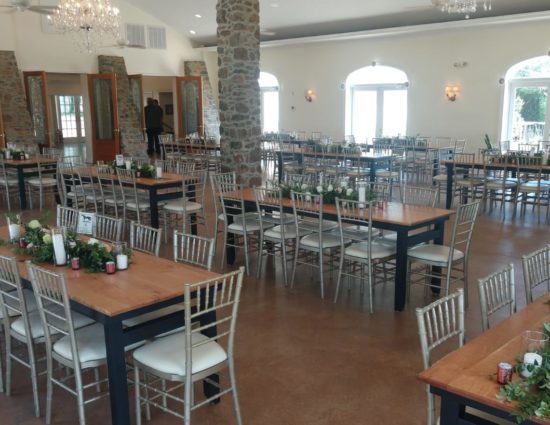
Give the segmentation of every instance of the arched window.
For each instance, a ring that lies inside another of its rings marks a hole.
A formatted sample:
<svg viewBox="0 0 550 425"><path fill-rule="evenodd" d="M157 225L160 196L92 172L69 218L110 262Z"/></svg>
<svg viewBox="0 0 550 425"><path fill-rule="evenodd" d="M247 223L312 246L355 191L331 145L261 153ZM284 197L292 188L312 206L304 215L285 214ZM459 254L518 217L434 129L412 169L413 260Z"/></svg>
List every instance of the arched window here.
<svg viewBox="0 0 550 425"><path fill-rule="evenodd" d="M261 92L261 107L262 129L263 132L279 132L279 84L277 78L272 74L264 72L260 72L259 84Z"/></svg>
<svg viewBox="0 0 550 425"><path fill-rule="evenodd" d="M361 143L366 141L370 143L373 137L405 135L407 127L407 100L408 78L404 72L392 67L376 65L362 68L351 73L346 80L346 134L355 135L355 140Z"/></svg>
<svg viewBox="0 0 550 425"><path fill-rule="evenodd" d="M520 144L537 144L542 140L550 140L550 109L549 105L550 79L550 57L542 56L523 61L511 67L506 74L506 86L503 118L502 139L510 142L510 149L518 149Z"/></svg>

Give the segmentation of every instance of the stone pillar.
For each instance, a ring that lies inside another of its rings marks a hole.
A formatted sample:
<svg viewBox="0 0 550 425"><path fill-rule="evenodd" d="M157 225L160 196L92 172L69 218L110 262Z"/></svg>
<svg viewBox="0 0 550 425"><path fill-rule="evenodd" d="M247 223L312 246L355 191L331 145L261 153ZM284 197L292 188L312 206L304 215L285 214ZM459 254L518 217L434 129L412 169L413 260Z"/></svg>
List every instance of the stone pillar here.
<svg viewBox="0 0 550 425"><path fill-rule="evenodd" d="M113 73L116 75L118 108L119 120L119 127L121 131L121 149L122 153L132 156L141 156L146 157L146 146L141 128L141 122L140 111L137 111L132 99L128 75L123 57L98 55L99 73Z"/></svg>
<svg viewBox="0 0 550 425"><path fill-rule="evenodd" d="M37 144L33 132L33 126L27 106L26 98L21 76L17 63L14 51L0 51L0 103L2 111L2 115L6 136L6 142L13 142L33 144Z"/></svg>
<svg viewBox="0 0 550 425"><path fill-rule="evenodd" d="M213 92L207 70L206 65L204 61L184 61L184 71L186 76L201 76L202 80L204 123L205 133L206 137L214 137L219 140L220 134L220 125L218 107Z"/></svg>
<svg viewBox="0 0 550 425"><path fill-rule="evenodd" d="M259 20L259 0L218 0L217 4L219 81L220 111L220 129L223 164L227 169L237 173L239 183L249 187L262 184L260 159L261 131L261 113L260 90L258 82L259 74L260 45Z"/></svg>

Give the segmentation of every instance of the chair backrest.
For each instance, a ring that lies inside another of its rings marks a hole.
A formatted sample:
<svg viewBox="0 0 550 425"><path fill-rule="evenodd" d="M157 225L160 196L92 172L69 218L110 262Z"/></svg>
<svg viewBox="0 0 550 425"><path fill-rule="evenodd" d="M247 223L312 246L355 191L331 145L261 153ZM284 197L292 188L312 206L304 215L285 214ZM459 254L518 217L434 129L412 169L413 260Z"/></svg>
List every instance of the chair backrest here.
<svg viewBox="0 0 550 425"><path fill-rule="evenodd" d="M51 158L58 158L62 156L63 154L63 149L57 148L48 148L44 147L43 149L42 147L42 154Z"/></svg>
<svg viewBox="0 0 550 425"><path fill-rule="evenodd" d="M63 163L59 162L57 169L57 180L59 192L62 196L62 204L66 206L68 203L68 196L71 196L71 201L73 206L78 209L82 205L85 203L83 189L77 173L75 171L72 164L68 163Z"/></svg>
<svg viewBox="0 0 550 425"><path fill-rule="evenodd" d="M163 172L166 173L177 174L178 172L178 162L172 159L158 160L158 158L155 162L155 167L161 167Z"/></svg>
<svg viewBox="0 0 550 425"><path fill-rule="evenodd" d="M116 205L116 202L119 200L120 192L116 190L117 186L116 180L114 177L113 171L111 167L107 165L96 165L96 171L97 175L100 185L100 190L102 199L109 198L113 199L113 204Z"/></svg>
<svg viewBox="0 0 550 425"><path fill-rule="evenodd" d="M458 139L455 141L454 148L454 152L460 154L464 152L467 142L467 140L465 139Z"/></svg>
<svg viewBox="0 0 550 425"><path fill-rule="evenodd" d="M195 235L179 232L175 230L173 236L173 261L180 263L186 263L202 267L210 271L212 267L212 264L215 251L214 239L202 237Z"/></svg>
<svg viewBox="0 0 550 425"><path fill-rule="evenodd" d="M205 344L215 342L226 346L225 348L229 362L233 362L234 352L234 338L244 272L244 267L240 267L240 269L196 284L186 284L184 288L185 323L202 323L198 326L185 326L186 348L185 352L187 387L191 384L193 365L193 351ZM207 314L211 315L217 319L205 324L201 316ZM220 394L215 394L211 399L218 398Z"/></svg>
<svg viewBox="0 0 550 425"><path fill-rule="evenodd" d="M7 256L0 255L0 312L3 319L4 333L9 335L10 325L10 317L17 316L22 316L25 330L25 335L31 335L28 317L28 311L26 303L26 299L23 294L23 289L21 281L16 258Z"/></svg>
<svg viewBox="0 0 550 425"><path fill-rule="evenodd" d="M39 179L41 180L44 178L57 178L57 171L58 163L49 161L43 162L39 156L37 162L37 167Z"/></svg>
<svg viewBox="0 0 550 425"><path fill-rule="evenodd" d="M98 239L107 241L112 242L120 242L122 238L123 228L123 218L117 218L101 215L96 215L96 220L95 225L93 229L93 237Z"/></svg>
<svg viewBox="0 0 550 425"><path fill-rule="evenodd" d="M136 171L118 168L116 170L120 187L122 194L124 203L126 204L130 202L134 203L136 207L135 211L139 223L141 221L140 214L139 201L137 186L136 181Z"/></svg>
<svg viewBox="0 0 550 425"><path fill-rule="evenodd" d="M150 254L158 257L160 249L162 229L158 229L140 224L132 221L130 227L130 247L134 250Z"/></svg>
<svg viewBox="0 0 550 425"><path fill-rule="evenodd" d="M372 182L368 181L366 184L367 193L370 192L376 195L377 200L387 201L391 201L391 186L389 182Z"/></svg>
<svg viewBox="0 0 550 425"><path fill-rule="evenodd" d="M512 262L502 270L486 277L478 280L478 285L480 300L482 328L485 332L490 326L490 316L502 309L508 307L510 315L516 312L516 296L515 291L514 268Z"/></svg>
<svg viewBox="0 0 550 425"><path fill-rule="evenodd" d="M228 173L211 174L210 178L212 185L213 189L215 190L222 184L235 184L237 183L236 174L235 172L226 172Z"/></svg>
<svg viewBox="0 0 550 425"><path fill-rule="evenodd" d="M463 346L465 339L464 310L464 291L461 287L457 292L442 298L422 308L417 308L416 311L424 368L429 368L431 364L430 354L432 350L440 345L444 342L456 336L458 337L458 347Z"/></svg>
<svg viewBox="0 0 550 425"><path fill-rule="evenodd" d="M65 227L72 231L76 231L77 226L78 222L78 210L60 205L57 205L57 212L56 225L59 227Z"/></svg>
<svg viewBox="0 0 550 425"><path fill-rule="evenodd" d="M550 245L543 248L522 256L523 273L526 293L526 299L527 303L531 303L534 299L533 290L540 285L545 284L546 288L545 287L546 292L550 292Z"/></svg>
<svg viewBox="0 0 550 425"><path fill-rule="evenodd" d="M304 184L309 185L312 181L311 174L299 174L285 173L283 177L283 182L292 187L297 185L300 186Z"/></svg>
<svg viewBox="0 0 550 425"><path fill-rule="evenodd" d="M372 221L372 213L376 203L370 202L365 203L357 201L336 198L336 205L337 215L338 221L338 225L340 233L341 245L344 246L344 239L357 239L357 226L361 226L361 241L368 242L368 258L372 258L371 253L372 236L373 232ZM366 239L363 237L367 235ZM369 267L371 266L369 262Z"/></svg>
<svg viewBox="0 0 550 425"><path fill-rule="evenodd" d="M449 257L449 264L451 263L454 254L453 249L459 249L464 255L465 261L467 261L469 250L474 229L480 205L480 201L459 205L456 211L451 238Z"/></svg>
<svg viewBox="0 0 550 425"><path fill-rule="evenodd" d="M404 185L402 192L402 203L419 206L435 207L437 200L437 189L430 187L424 187L412 186Z"/></svg>
<svg viewBox="0 0 550 425"><path fill-rule="evenodd" d="M254 191L260 226L262 232L270 227L274 225L280 226L281 239L284 240L285 228L285 224L288 224L288 216L283 212L282 191L279 187L271 188L256 188L255 186Z"/></svg>
<svg viewBox="0 0 550 425"><path fill-rule="evenodd" d="M199 171L191 171L184 174L182 179L183 185L183 193L185 194L184 199L193 201L200 204L204 205L205 202L206 184L208 172L207 170L201 170Z"/></svg>
<svg viewBox="0 0 550 425"><path fill-rule="evenodd" d="M177 162L177 167L176 167L178 175L185 175L189 173L194 171L196 167L196 163L194 161L185 159L182 159Z"/></svg>
<svg viewBox="0 0 550 425"><path fill-rule="evenodd" d="M34 265L28 260L26 264L29 275L37 302L38 310L44 330L44 334L46 347L46 353L49 358L52 354L52 335L68 336L70 341L73 363L73 367L76 373L80 374L80 363L78 349L76 342L69 297L64 274L62 273L55 273L38 266Z"/></svg>
<svg viewBox="0 0 550 425"><path fill-rule="evenodd" d="M245 208L242 190L242 186L237 184L230 184L228 183L219 185L218 193L220 200L222 210L224 217L225 223L234 222L236 218L242 221L243 230L246 232L246 227L247 221L245 218Z"/></svg>
<svg viewBox="0 0 550 425"><path fill-rule="evenodd" d="M319 244L322 245L323 221L323 198L321 195L317 195L306 193L300 193L291 191L291 198L293 209L297 234L298 238L306 234L314 232L320 235L319 240Z"/></svg>

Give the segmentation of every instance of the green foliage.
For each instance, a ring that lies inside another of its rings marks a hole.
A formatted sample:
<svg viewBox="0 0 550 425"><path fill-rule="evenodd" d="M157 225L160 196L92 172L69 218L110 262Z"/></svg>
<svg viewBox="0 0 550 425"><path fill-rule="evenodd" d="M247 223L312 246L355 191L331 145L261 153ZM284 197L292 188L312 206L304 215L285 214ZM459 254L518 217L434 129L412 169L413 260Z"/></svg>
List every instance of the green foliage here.
<svg viewBox="0 0 550 425"><path fill-rule="evenodd" d="M546 88L534 87L523 87L516 90L517 96L521 98L523 102L521 109L521 116L525 122L545 122L547 99L548 94Z"/></svg>
<svg viewBox="0 0 550 425"><path fill-rule="evenodd" d="M80 260L80 266L90 273L95 273L105 271L105 263L109 261L115 261L115 254L109 250L107 246L101 243L89 243L78 240L69 245L68 253L70 257L78 257Z"/></svg>
<svg viewBox="0 0 550 425"><path fill-rule="evenodd" d="M272 182L272 186L281 189L282 197L286 198L290 198L292 191L299 193L308 193L314 195L322 195L324 204L336 204L336 198L348 200L358 200L358 194L357 190L336 184L335 185L329 184L318 185L316 186L304 184L300 185L296 184L292 185L281 183ZM368 190L367 193L367 201L375 200L377 196L375 192Z"/></svg>

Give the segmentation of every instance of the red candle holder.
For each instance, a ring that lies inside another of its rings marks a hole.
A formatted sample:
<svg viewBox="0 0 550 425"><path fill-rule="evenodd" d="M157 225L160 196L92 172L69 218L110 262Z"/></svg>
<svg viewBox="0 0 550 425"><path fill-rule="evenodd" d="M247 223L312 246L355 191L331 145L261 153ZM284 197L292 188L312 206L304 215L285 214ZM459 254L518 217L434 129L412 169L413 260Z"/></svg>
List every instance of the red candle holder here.
<svg viewBox="0 0 550 425"><path fill-rule="evenodd" d="M116 266L115 262L110 261L105 263L105 269L107 274L114 274L116 270Z"/></svg>
<svg viewBox="0 0 550 425"><path fill-rule="evenodd" d="M26 241L24 237L23 237L19 239L19 248L23 249L26 248Z"/></svg>
<svg viewBox="0 0 550 425"><path fill-rule="evenodd" d="M76 257L71 259L71 266L72 270L78 270L80 269L80 265L79 258Z"/></svg>

